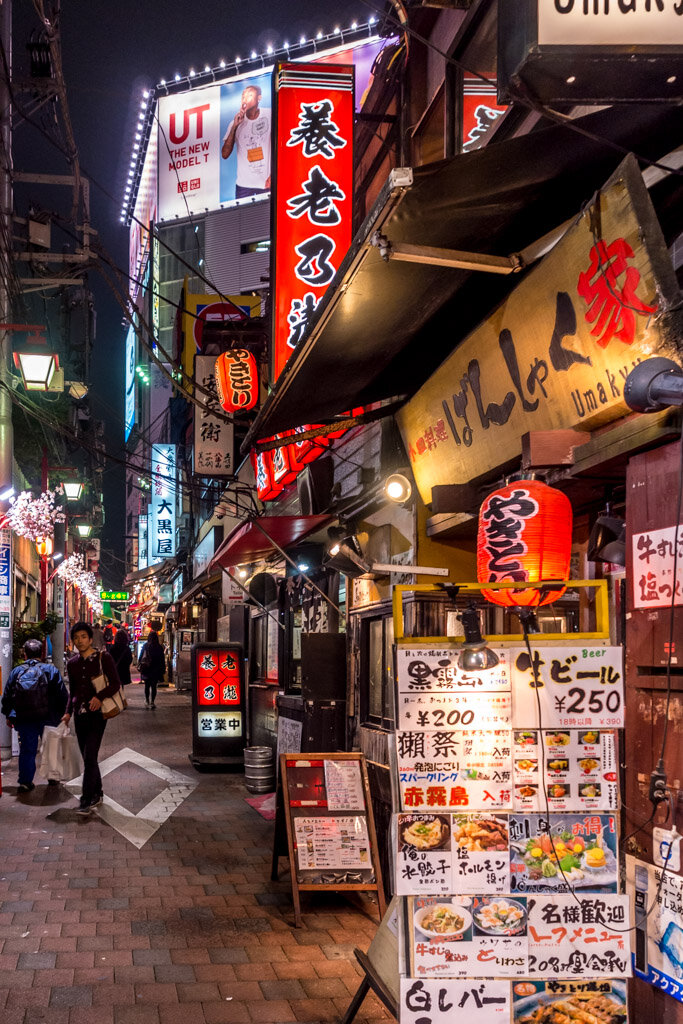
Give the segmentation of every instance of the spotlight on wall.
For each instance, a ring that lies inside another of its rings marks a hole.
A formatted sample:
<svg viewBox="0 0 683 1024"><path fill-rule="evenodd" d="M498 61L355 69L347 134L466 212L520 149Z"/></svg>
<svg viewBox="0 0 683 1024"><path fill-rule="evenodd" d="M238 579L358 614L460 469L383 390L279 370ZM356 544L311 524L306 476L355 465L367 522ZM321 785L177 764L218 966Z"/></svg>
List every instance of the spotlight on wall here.
<svg viewBox="0 0 683 1024"><path fill-rule="evenodd" d="M602 562L610 562L622 566L626 565L626 525L623 519L610 515L608 507L605 513L599 516L593 526L589 537L586 556L589 561Z"/></svg>
<svg viewBox="0 0 683 1024"><path fill-rule="evenodd" d="M467 607L457 614L462 623L465 635L465 639L458 656L457 665L462 671L471 672L481 672L495 668L499 663L499 656L488 647L482 635L479 620L479 614L475 603L471 602Z"/></svg>
<svg viewBox="0 0 683 1024"><path fill-rule="evenodd" d="M351 535L341 540L334 540L323 560L323 567L335 570L352 578L367 574L371 571L371 566L362 558L362 551L356 537Z"/></svg>
<svg viewBox="0 0 683 1024"><path fill-rule="evenodd" d="M384 486L384 492L387 498L392 501L399 504L407 502L410 498L412 494L412 486L408 478L404 475L400 473L395 473L387 477Z"/></svg>
<svg viewBox="0 0 683 1024"><path fill-rule="evenodd" d="M683 406L683 371L679 365L671 360L661 357L653 357L638 364L628 375L625 382L623 394L625 402L632 410L643 413L660 411L671 405L676 406Z"/></svg>

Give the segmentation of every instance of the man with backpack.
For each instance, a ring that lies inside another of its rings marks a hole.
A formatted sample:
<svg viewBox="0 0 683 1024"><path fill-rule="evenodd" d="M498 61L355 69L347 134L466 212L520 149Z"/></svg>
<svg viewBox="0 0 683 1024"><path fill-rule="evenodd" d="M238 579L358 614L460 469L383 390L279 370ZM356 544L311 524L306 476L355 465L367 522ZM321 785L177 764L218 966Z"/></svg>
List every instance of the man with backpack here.
<svg viewBox="0 0 683 1024"><path fill-rule="evenodd" d="M45 725L57 726L61 720L67 705L68 693L58 670L54 665L41 661L42 646L39 640L29 639L24 644L25 662L12 670L2 696L0 710L7 720L8 725L17 729L20 747L18 771L18 792L30 792L34 787L33 781L36 769L36 755Z"/></svg>

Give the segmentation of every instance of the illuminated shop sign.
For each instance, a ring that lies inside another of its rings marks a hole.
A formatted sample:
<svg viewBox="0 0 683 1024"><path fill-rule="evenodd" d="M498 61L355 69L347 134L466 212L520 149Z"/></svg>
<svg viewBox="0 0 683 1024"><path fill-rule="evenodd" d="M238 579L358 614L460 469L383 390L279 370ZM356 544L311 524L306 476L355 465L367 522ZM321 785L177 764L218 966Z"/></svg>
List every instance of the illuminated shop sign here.
<svg viewBox="0 0 683 1024"><path fill-rule="evenodd" d="M273 379L277 378L305 332L316 307L333 279L349 247L352 238L354 65L279 64L275 71L276 124L273 263L271 278L274 282L273 349Z"/></svg>
<svg viewBox="0 0 683 1024"><path fill-rule="evenodd" d="M169 444L154 444L152 448L152 528L148 543L149 548L148 559L150 566L176 554L176 493L177 487L176 446Z"/></svg>

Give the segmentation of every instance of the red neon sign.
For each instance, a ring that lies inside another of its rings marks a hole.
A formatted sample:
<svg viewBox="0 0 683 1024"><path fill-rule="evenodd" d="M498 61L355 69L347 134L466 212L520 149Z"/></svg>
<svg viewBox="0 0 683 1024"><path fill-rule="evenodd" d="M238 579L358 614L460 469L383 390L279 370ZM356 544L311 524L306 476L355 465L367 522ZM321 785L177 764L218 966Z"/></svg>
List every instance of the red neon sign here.
<svg viewBox="0 0 683 1024"><path fill-rule="evenodd" d="M273 333L273 381L277 378L305 332L315 309L338 269L352 240L354 65L278 64L275 73L275 114L276 118L273 263L274 298Z"/></svg>
<svg viewBox="0 0 683 1024"><path fill-rule="evenodd" d="M202 706L228 707L239 705L241 700L241 688L239 663L235 651L198 647L195 651L196 669L197 703Z"/></svg>

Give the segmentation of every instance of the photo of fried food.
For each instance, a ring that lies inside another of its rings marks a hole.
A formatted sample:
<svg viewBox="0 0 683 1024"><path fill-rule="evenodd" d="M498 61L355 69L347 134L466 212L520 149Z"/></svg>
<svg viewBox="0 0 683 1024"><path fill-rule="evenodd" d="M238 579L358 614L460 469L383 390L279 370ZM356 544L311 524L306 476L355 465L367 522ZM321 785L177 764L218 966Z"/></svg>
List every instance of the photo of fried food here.
<svg viewBox="0 0 683 1024"><path fill-rule="evenodd" d="M491 850L504 851L508 850L508 833L507 824L501 820L491 818L465 822L454 829L454 838L458 846L471 852L482 852Z"/></svg>
<svg viewBox="0 0 683 1024"><path fill-rule="evenodd" d="M516 1017L517 1024L626 1024L626 1007L611 994L586 994L580 993L568 996L559 997L550 1003L544 1001L542 1005L538 1005L528 1014L524 1011L522 1016Z"/></svg>

